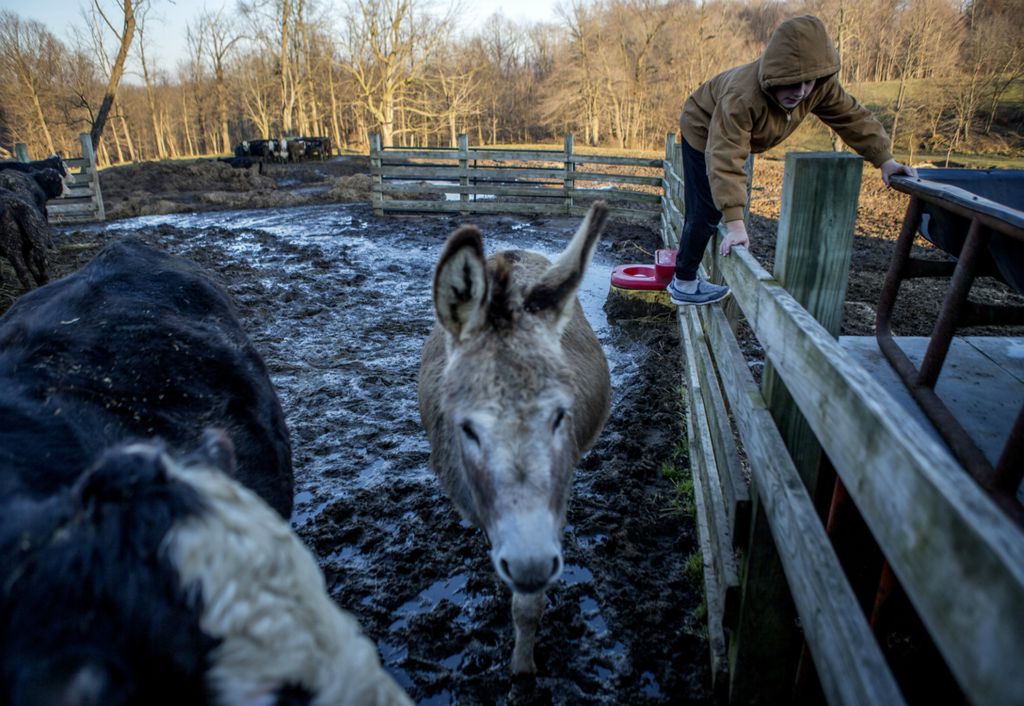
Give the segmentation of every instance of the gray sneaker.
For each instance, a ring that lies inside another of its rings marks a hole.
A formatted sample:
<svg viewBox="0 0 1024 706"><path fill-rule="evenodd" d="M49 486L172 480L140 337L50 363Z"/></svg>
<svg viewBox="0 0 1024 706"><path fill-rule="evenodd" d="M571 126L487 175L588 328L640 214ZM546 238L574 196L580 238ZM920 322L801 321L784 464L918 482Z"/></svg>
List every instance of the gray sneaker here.
<svg viewBox="0 0 1024 706"><path fill-rule="evenodd" d="M677 305L700 305L713 303L725 299L730 293L729 287L710 283L704 280L699 280L695 291L691 293L684 292L678 287L676 278L674 276L666 289L670 293L671 301Z"/></svg>

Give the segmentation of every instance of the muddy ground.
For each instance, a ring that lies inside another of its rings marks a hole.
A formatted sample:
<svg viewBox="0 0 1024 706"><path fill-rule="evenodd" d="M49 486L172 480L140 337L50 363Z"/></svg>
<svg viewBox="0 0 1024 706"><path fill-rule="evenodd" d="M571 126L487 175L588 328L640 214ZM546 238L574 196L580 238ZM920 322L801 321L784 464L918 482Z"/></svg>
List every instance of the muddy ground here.
<svg viewBox="0 0 1024 706"><path fill-rule="evenodd" d="M540 674L536 683L512 683L505 673L512 646L508 591L493 574L482 534L461 521L427 469L428 446L416 411L415 388L419 351L432 322L431 271L444 240L460 221L447 217L375 218L370 209L366 158L351 158L239 171L222 164L136 165L103 171L102 186L111 221L103 225L58 228L49 266L54 278L80 267L106 242L130 234L201 263L226 285L238 304L243 323L268 363L288 418L296 468L296 508L291 523L318 556L333 597L358 617L396 679L422 704L556 703L563 704L710 703L699 556L691 510L676 481L686 468L679 340L672 313L650 309L621 316L604 308L609 272L617 263L650 261L658 235L642 226L611 223L581 290L585 310L606 349L613 375L613 413L597 445L582 461L576 476L565 541L566 572L550 594L536 654ZM865 174L843 334L872 333L874 308L905 203L903 196L883 190L874 172ZM484 231L486 248L524 247L556 254L575 229L575 220L494 216L473 219ZM756 166L751 251L771 270L782 164L763 159ZM925 282L909 286L893 321L899 335L928 335L941 299L941 285ZM16 297L13 274L0 262L0 312ZM995 283L980 282L981 295L1022 301ZM748 341L748 353L757 357L756 341Z"/></svg>

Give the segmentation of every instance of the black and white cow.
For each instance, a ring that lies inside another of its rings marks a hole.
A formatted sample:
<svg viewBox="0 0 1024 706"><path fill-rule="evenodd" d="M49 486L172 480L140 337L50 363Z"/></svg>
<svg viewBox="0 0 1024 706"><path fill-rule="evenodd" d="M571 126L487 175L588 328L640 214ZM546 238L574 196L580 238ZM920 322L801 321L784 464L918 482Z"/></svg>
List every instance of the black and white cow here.
<svg viewBox="0 0 1024 706"><path fill-rule="evenodd" d="M332 603L315 560L287 525L293 497L290 445L282 410L262 360L244 333L226 293L194 265L133 240L110 245L79 272L22 296L0 320L0 705L200 704L246 706L411 703L381 666L374 645L362 635L355 620Z"/></svg>

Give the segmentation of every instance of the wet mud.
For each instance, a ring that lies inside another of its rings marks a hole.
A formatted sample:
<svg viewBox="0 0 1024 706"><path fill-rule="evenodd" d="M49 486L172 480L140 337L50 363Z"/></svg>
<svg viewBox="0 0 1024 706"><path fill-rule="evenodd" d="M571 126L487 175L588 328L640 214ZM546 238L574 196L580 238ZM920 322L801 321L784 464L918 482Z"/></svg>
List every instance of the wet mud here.
<svg viewBox="0 0 1024 706"><path fill-rule="evenodd" d="M50 253L51 279L80 268L108 241L131 234L203 265L224 283L237 302L243 324L267 362L289 420L296 472L296 502L291 524L318 556L333 598L357 616L396 678L420 704L702 704L711 702L700 561L692 510L676 483L687 478L678 330L672 312L660 308L605 308L610 270L615 264L651 261L658 236L642 227L611 222L581 290L581 300L610 360L614 393L611 417L597 445L582 459L576 474L565 539L566 570L548 599L535 656L539 671L537 680L513 682L506 673L513 643L509 591L493 574L482 533L461 521L427 467L429 448L417 414L416 380L420 350L432 323L431 282L434 263L448 234L462 222L448 217L375 218L366 202L370 189L365 158L337 158L326 163L272 166L263 173L217 165L150 165L104 170L103 187L109 214L138 216L95 226L57 228L57 245ZM906 201L866 170L861 194L842 335L873 335L875 309ZM518 217L473 217L484 233L486 250L517 246L556 255L575 230L577 220ZM751 252L771 272L783 172L781 161L758 160L752 201ZM892 324L897 335L930 335L947 282L917 279L904 285ZM980 277L971 298L1021 304L1024 299L999 283ZM740 326L741 344L756 377L764 354L747 327ZM6 270L0 292L0 313L17 297ZM945 258L921 240L914 255Z"/></svg>
<svg viewBox="0 0 1024 706"><path fill-rule="evenodd" d="M694 522L673 481L674 467L685 468L679 339L672 312L659 308L605 312L611 267L622 262L649 261L657 244L655 232L633 225L611 223L581 289L581 302L609 357L614 389L612 414L597 445L583 458L577 471L564 543L567 568L548 598L536 652L538 679L512 681L507 670L513 642L509 592L490 567L485 536L460 519L427 467L429 448L417 414L416 383L420 350L433 321L431 285L434 264L447 236L461 221L445 217L375 218L366 204L336 204L293 208L146 216L60 232L54 268L76 269L105 242L130 234L202 264L224 283L237 302L244 327L267 362L284 406L292 438L297 481L293 527L319 558L332 597L355 614L379 648L386 667L419 703L697 704L710 702L700 568ZM579 223L576 219L472 218L483 229L486 251L517 246L557 256Z"/></svg>

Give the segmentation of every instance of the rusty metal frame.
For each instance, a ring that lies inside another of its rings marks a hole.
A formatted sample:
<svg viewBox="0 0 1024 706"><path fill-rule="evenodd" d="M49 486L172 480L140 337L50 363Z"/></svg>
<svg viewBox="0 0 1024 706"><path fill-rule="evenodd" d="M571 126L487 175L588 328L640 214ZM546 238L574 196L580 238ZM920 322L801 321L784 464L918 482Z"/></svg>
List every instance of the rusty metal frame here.
<svg viewBox="0 0 1024 706"><path fill-rule="evenodd" d="M1006 512L1020 524L1024 524L1024 507L1015 495L1024 475L1024 404L994 467L935 392L935 386L957 328L980 323L1022 323L1024 307L994 307L967 301L975 277L989 272L981 270L982 256L993 231L1024 242L1024 214L955 187L915 178L893 177L893 188L910 195L910 199L882 290L876 314L876 337L879 347L921 408L963 466ZM896 343L891 330L892 315L901 283L904 279L952 275L920 369L916 366ZM971 221L966 238L956 263L938 263L912 258L911 249L920 224L926 202L942 208Z"/></svg>

